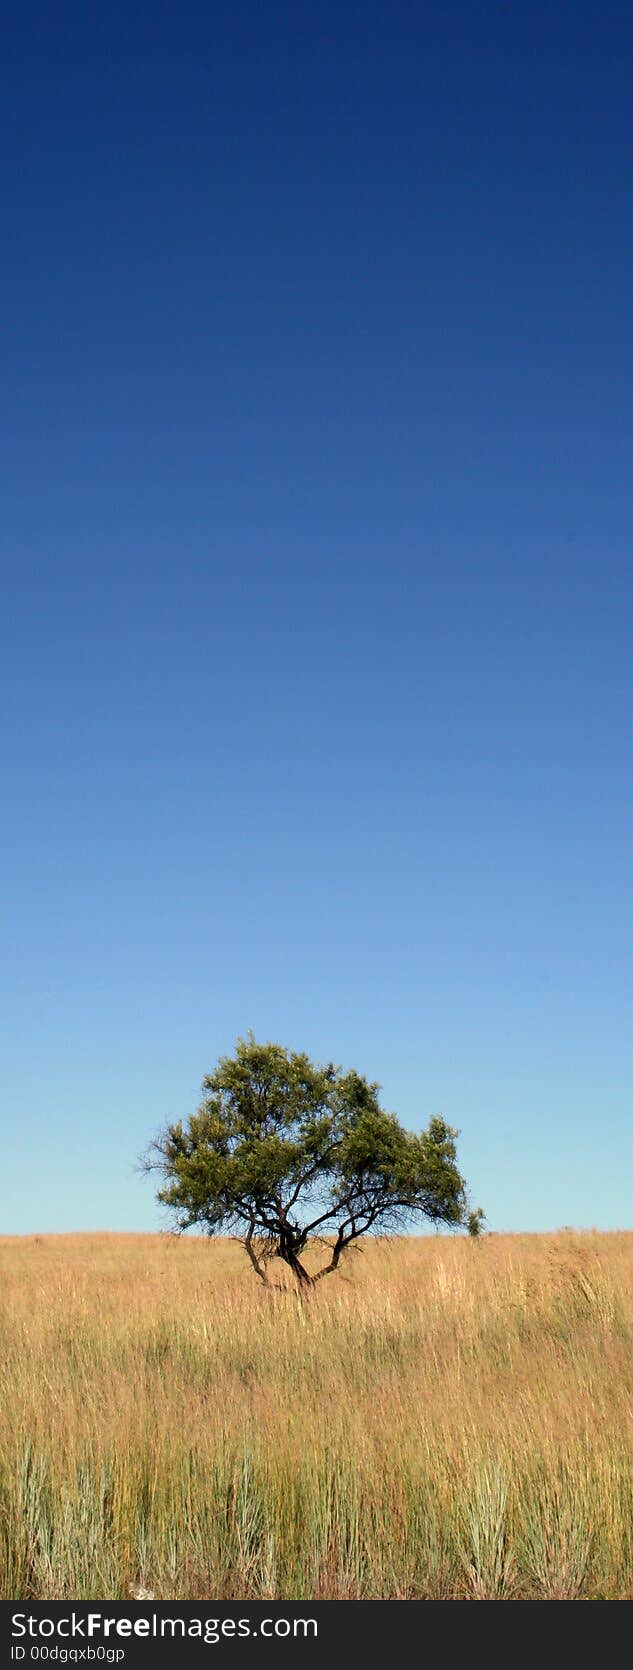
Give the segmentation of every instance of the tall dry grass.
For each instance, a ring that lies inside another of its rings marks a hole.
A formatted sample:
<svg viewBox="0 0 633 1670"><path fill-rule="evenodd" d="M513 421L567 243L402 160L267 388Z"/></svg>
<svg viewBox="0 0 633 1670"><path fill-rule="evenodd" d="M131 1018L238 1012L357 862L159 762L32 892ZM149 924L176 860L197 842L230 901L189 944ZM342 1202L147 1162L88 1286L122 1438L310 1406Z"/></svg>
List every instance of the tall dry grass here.
<svg viewBox="0 0 633 1670"><path fill-rule="evenodd" d="M159 1598L344 1598L633 1597L633 1235L563 1234L552 1236L485 1238L478 1244L447 1238L368 1243L304 1305L290 1292L265 1293L236 1245L167 1237L73 1236L0 1240L0 1594L10 1599L126 1597L140 1584Z"/></svg>

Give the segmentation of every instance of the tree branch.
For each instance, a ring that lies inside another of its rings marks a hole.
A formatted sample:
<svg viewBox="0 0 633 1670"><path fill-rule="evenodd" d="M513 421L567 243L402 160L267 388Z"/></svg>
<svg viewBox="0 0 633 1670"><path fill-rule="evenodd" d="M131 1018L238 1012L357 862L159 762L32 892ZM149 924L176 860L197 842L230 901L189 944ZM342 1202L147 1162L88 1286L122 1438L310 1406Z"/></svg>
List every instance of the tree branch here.
<svg viewBox="0 0 633 1670"><path fill-rule="evenodd" d="M266 1287L270 1286L266 1272L265 1267L261 1262L256 1253L253 1244L253 1238L255 1226L255 1222L252 1218L244 1241L244 1245L248 1256L259 1278Z"/></svg>

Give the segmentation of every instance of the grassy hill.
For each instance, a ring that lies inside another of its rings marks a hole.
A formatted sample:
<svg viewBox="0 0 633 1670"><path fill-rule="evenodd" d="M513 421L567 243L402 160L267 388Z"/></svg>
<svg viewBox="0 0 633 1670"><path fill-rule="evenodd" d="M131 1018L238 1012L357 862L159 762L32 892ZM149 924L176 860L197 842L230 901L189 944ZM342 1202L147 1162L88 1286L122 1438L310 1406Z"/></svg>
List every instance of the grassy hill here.
<svg viewBox="0 0 633 1670"><path fill-rule="evenodd" d="M156 1236L49 1236L0 1240L0 1595L4 1598L125 1598L141 1584L159 1598L633 1597L633 1234L563 1233L546 1236L486 1237L479 1243L447 1237L368 1242L301 1305L292 1291L260 1289L242 1251L231 1243Z"/></svg>

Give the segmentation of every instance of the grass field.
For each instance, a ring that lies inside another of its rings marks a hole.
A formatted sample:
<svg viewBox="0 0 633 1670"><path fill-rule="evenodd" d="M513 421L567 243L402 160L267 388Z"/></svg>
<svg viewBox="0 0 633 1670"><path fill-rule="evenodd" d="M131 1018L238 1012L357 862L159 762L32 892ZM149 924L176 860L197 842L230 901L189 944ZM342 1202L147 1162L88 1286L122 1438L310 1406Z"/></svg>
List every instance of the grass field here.
<svg viewBox="0 0 633 1670"><path fill-rule="evenodd" d="M291 1293L262 1291L238 1246L165 1236L78 1236L0 1240L0 1595L4 1598L126 1598L142 1585L157 1598L633 1598L633 1234L562 1233L549 1236L486 1237L479 1243L444 1237L367 1243L303 1305Z"/></svg>

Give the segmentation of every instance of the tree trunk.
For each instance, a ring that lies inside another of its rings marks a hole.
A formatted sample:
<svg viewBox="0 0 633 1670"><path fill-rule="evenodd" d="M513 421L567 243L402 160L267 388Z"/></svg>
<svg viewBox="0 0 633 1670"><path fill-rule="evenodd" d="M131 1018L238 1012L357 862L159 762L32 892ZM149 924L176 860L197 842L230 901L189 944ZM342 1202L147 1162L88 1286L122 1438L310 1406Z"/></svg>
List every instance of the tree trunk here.
<svg viewBox="0 0 633 1670"><path fill-rule="evenodd" d="M307 1291L313 1284L313 1280L302 1264L299 1257L299 1250L300 1244L297 1237L288 1226L284 1225L280 1234L277 1249L277 1255L292 1271L302 1291Z"/></svg>

